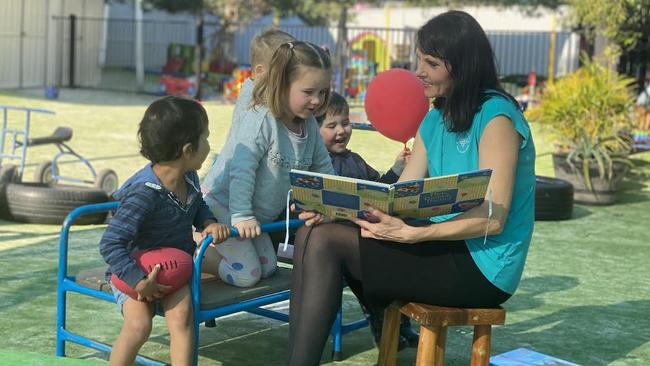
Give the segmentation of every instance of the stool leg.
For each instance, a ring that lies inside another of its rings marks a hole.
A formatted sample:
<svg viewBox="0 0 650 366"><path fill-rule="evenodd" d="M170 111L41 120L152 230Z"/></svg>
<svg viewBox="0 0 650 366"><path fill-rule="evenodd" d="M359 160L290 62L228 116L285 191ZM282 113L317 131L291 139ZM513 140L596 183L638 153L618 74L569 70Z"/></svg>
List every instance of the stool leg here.
<svg viewBox="0 0 650 366"><path fill-rule="evenodd" d="M442 366L444 363L444 357L447 332L447 327L433 326L420 326L420 335L416 359L416 366Z"/></svg>
<svg viewBox="0 0 650 366"><path fill-rule="evenodd" d="M471 366L489 366L490 351L491 343L491 325L476 325L474 328L473 342L472 349Z"/></svg>
<svg viewBox="0 0 650 366"><path fill-rule="evenodd" d="M400 314L399 308L389 305L385 311L381 338L380 342L378 366L395 366L396 364L397 352L399 336Z"/></svg>
<svg viewBox="0 0 650 366"><path fill-rule="evenodd" d="M435 350L435 361L434 366L443 366L444 364L445 353L447 334L447 327L443 326L444 327L440 327L440 331L435 344L436 349Z"/></svg>

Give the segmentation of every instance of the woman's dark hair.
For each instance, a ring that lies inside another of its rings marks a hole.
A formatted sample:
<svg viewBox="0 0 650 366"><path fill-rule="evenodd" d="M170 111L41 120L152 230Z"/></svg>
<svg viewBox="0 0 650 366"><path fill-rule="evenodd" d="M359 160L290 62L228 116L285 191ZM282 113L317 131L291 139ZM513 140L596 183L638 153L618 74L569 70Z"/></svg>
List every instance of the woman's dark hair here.
<svg viewBox="0 0 650 366"><path fill-rule="evenodd" d="M333 91L331 93L329 102L324 113L319 116L315 117L317 122L319 126L321 126L327 115L340 115L349 113L349 105L344 97L337 93Z"/></svg>
<svg viewBox="0 0 650 366"><path fill-rule="evenodd" d="M479 111L482 105L490 96L485 89L492 89L507 97L518 106L516 100L502 88L498 79L494 55L487 36L476 20L470 15L461 11L448 11L432 18L417 31L416 45L421 52L443 60L449 72L452 81L450 89L445 97L435 98L434 107L442 110L443 117L449 131L458 132L465 131L470 128L475 113Z"/></svg>
<svg viewBox="0 0 650 366"><path fill-rule="evenodd" d="M177 96L167 96L154 101L147 109L139 125L138 136L141 146L140 153L153 163L172 161L181 157L184 144L190 143L194 151L198 150L199 138L208 125L208 118L205 109L195 100Z"/></svg>

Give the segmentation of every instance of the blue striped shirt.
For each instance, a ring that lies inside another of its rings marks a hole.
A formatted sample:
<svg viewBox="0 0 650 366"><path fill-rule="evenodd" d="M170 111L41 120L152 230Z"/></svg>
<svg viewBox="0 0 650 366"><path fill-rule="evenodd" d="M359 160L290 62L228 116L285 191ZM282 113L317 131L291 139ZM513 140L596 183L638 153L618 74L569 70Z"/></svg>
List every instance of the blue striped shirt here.
<svg viewBox="0 0 650 366"><path fill-rule="evenodd" d="M133 288L145 275L132 258L131 252L161 247L174 247L193 255L196 248L192 235L192 226L202 230L204 222L209 219L216 220L201 195L198 174L193 171L184 175L188 188L188 198L184 206L177 200L173 193L164 187L152 169L152 165L148 164L124 183L124 185L113 195L120 203L99 244L100 252L109 267L107 276L113 273Z"/></svg>

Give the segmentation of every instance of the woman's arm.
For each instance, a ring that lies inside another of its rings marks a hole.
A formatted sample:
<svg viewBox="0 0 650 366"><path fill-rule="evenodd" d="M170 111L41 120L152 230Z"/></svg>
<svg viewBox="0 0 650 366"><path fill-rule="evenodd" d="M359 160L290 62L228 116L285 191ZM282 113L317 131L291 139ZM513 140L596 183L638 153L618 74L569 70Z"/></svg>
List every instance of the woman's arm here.
<svg viewBox="0 0 650 366"><path fill-rule="evenodd" d="M503 116L497 116L486 125L479 144L479 168L484 169L489 168L493 170L488 189L488 195L483 204L470 210L447 221L423 228L423 240L457 240L483 236L487 231L487 235L495 235L501 233L505 224L511 204L519 146L522 138L515 130L510 119ZM489 209L489 201L490 195L492 204L492 214L488 221Z"/></svg>
<svg viewBox="0 0 650 366"><path fill-rule="evenodd" d="M362 228L362 236L380 239L411 243L434 240L461 240L485 235L487 227L487 235L499 234L503 229L510 208L520 141L521 137L514 129L511 121L503 116L497 116L488 123L480 140L479 149L479 165L481 169L489 168L493 170L488 190L488 199L491 195L492 207L492 214L488 221L489 203L487 199L483 204L453 218L447 221L423 227L412 227L407 225L400 219L384 214L378 211L372 213L380 219L379 223L373 224L363 220L355 220ZM416 170L415 166L411 166L412 159L405 171L410 168ZM416 155L417 139L414 148L414 158Z"/></svg>

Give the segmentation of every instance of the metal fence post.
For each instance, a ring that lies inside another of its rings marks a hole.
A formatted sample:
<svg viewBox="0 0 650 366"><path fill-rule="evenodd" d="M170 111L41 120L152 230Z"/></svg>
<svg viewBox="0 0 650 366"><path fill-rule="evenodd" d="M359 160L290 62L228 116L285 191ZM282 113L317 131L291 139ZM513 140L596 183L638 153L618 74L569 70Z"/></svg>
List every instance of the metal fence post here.
<svg viewBox="0 0 650 366"><path fill-rule="evenodd" d="M74 77L75 71L75 47L76 21L76 17L74 14L70 14L69 18L70 22L70 37L69 60L69 87L74 89L75 85Z"/></svg>

